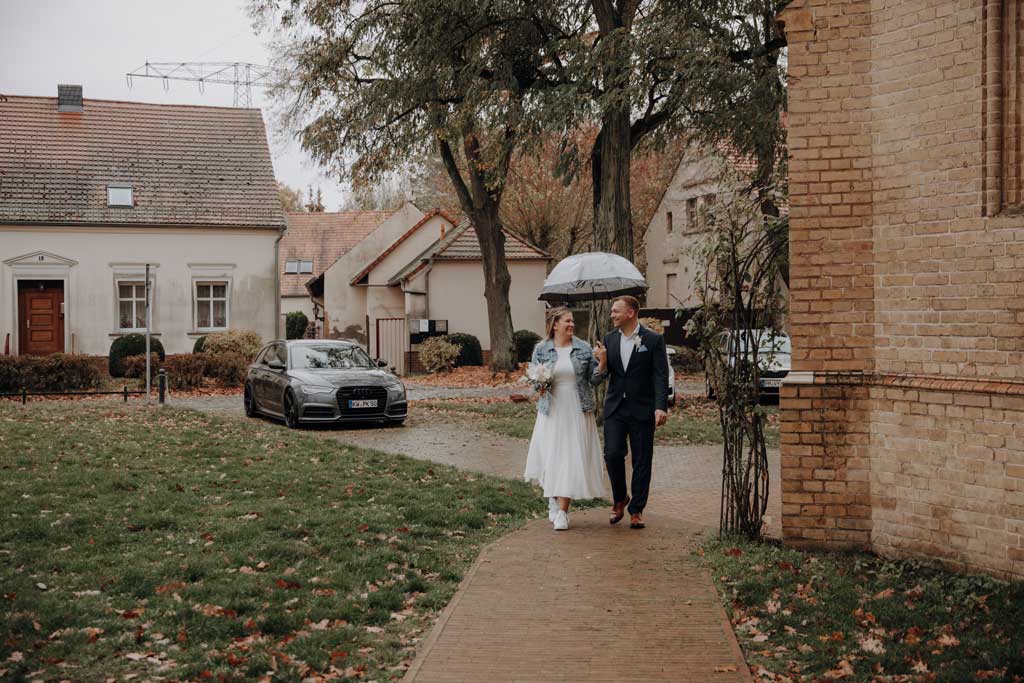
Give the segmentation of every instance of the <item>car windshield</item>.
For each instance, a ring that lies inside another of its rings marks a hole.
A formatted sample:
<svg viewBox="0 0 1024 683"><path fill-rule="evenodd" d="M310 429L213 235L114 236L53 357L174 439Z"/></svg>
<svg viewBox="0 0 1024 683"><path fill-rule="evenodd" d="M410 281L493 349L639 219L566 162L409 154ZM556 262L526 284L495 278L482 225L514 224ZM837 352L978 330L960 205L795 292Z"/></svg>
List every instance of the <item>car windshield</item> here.
<svg viewBox="0 0 1024 683"><path fill-rule="evenodd" d="M336 345L297 345L290 349L292 365L293 369L337 369L368 368L373 367L371 360L364 350L356 346L334 344Z"/></svg>

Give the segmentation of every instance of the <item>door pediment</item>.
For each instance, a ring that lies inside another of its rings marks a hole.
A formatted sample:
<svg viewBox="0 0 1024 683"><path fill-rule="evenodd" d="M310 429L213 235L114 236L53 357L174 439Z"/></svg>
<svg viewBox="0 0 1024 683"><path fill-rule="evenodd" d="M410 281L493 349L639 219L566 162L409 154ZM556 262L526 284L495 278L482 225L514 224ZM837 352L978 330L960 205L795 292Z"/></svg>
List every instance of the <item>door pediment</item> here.
<svg viewBox="0 0 1024 683"><path fill-rule="evenodd" d="M19 266L52 266L71 267L77 265L76 261L47 252L43 251L38 251L9 259L4 261L6 265L14 267Z"/></svg>

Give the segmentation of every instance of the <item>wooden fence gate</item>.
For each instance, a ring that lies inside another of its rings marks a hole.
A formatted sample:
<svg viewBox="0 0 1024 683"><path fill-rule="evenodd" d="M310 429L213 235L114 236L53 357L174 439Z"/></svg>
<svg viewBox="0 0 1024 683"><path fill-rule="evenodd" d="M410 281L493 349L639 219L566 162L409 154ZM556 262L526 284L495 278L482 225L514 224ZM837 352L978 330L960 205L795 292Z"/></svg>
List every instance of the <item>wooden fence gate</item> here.
<svg viewBox="0 0 1024 683"><path fill-rule="evenodd" d="M406 374L406 353L408 349L408 335L406 331L406 322L404 318L385 318L376 320L376 357L387 361L389 366L395 368L395 372L401 376Z"/></svg>

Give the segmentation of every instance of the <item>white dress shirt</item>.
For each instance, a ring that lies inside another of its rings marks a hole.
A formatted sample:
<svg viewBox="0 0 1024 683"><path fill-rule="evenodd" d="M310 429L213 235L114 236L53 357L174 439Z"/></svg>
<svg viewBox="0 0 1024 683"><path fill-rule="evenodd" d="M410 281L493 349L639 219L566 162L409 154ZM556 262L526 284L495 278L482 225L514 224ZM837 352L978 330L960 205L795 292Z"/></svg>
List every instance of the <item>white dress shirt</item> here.
<svg viewBox="0 0 1024 683"><path fill-rule="evenodd" d="M625 332L620 330L620 356L622 361L623 369L628 369L628 365L632 354L639 344L640 325L638 323L628 336Z"/></svg>

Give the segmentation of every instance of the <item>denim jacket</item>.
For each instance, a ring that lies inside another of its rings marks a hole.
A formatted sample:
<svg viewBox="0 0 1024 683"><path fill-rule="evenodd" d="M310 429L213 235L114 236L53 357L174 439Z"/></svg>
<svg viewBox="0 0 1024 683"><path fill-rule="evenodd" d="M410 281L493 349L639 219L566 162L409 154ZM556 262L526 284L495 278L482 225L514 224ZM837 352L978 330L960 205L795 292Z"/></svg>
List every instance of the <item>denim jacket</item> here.
<svg viewBox="0 0 1024 683"><path fill-rule="evenodd" d="M576 376L576 388L582 411L587 412L593 411L595 407L595 400L593 386L601 383L605 379L604 375L599 375L597 371L598 363L589 344L580 339L573 336L570 357ZM553 340L549 338L539 343L534 349L531 360L532 364L542 364L554 370L558 355ZM550 402L550 393L546 392L540 396L537 405L537 411L545 415L549 414Z"/></svg>

